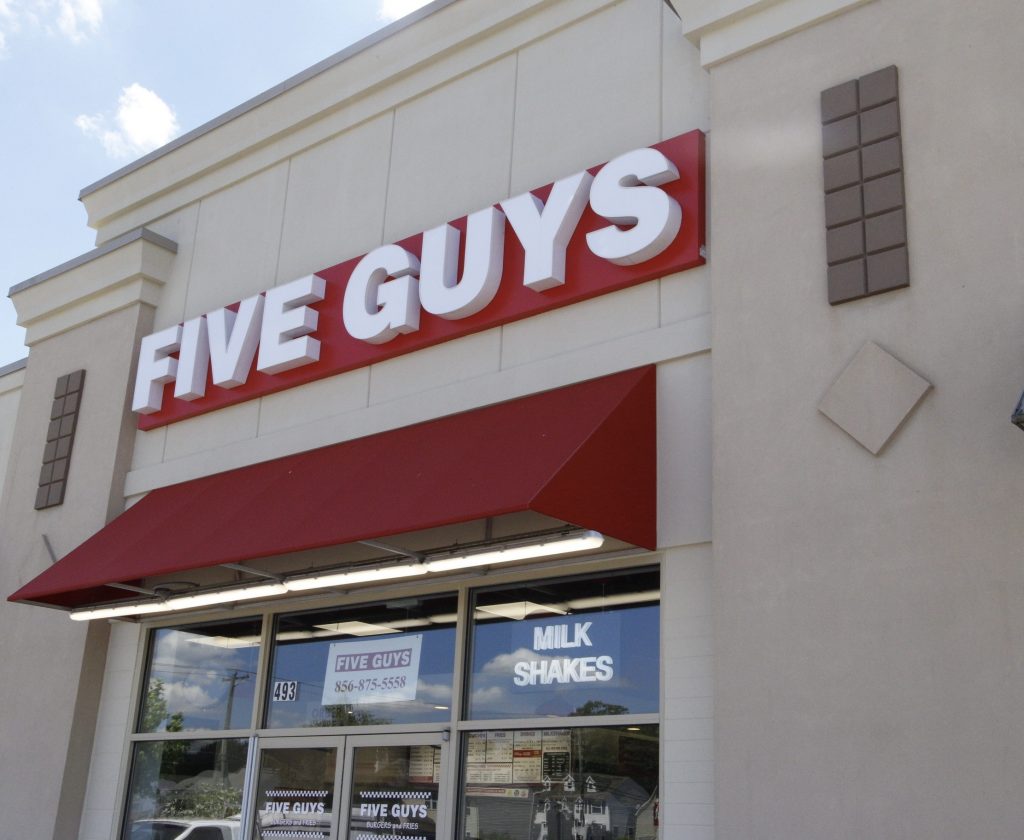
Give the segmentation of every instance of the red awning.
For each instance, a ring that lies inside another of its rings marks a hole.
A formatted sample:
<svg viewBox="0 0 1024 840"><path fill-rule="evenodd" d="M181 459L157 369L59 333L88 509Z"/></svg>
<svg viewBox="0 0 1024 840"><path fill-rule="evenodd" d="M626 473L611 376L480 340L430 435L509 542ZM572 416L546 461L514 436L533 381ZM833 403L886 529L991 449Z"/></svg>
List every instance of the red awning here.
<svg viewBox="0 0 1024 840"><path fill-rule="evenodd" d="M131 593L107 584L138 582L151 577L370 539L530 510L646 548L656 547L655 369L646 367L154 490L73 551L10 596L9 600L71 608L133 597Z"/></svg>

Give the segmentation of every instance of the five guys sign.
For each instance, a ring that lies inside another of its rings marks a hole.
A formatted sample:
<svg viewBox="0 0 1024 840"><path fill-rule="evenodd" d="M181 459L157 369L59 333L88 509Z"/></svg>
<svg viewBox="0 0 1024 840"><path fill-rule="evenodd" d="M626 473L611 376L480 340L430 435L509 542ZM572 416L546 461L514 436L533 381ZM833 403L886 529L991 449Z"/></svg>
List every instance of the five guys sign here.
<svg viewBox="0 0 1024 840"><path fill-rule="evenodd" d="M693 131L652 146L625 153L606 163L392 244L145 337L141 343L133 403L142 430L154 428L613 291L704 263L704 135Z"/></svg>

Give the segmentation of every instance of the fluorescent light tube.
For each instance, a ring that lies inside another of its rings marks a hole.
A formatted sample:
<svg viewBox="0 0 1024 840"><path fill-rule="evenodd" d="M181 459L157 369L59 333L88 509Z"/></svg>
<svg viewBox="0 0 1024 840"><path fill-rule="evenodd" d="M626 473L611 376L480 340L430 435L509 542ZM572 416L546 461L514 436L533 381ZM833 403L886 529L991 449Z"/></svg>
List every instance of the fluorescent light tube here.
<svg viewBox="0 0 1024 840"><path fill-rule="evenodd" d="M410 577L426 574L428 570L423 564L413 564L378 567L353 571L310 576L286 580L283 585L290 591L301 591L324 588L341 587L354 584Z"/></svg>
<svg viewBox="0 0 1024 840"><path fill-rule="evenodd" d="M577 532L567 537L553 538L546 541L461 554L434 560L429 559L423 564L432 572L444 572L533 558L552 556L599 548L604 543L604 537L595 531Z"/></svg>
<svg viewBox="0 0 1024 840"><path fill-rule="evenodd" d="M163 602L150 602L103 607L75 610L70 613L70 619L77 621L85 621L161 612L167 609Z"/></svg>
<svg viewBox="0 0 1024 840"><path fill-rule="evenodd" d="M280 583L268 583L232 589L217 590L169 598L165 603L165 609L176 611L224 603L232 603L237 601L262 598L287 593L286 587Z"/></svg>

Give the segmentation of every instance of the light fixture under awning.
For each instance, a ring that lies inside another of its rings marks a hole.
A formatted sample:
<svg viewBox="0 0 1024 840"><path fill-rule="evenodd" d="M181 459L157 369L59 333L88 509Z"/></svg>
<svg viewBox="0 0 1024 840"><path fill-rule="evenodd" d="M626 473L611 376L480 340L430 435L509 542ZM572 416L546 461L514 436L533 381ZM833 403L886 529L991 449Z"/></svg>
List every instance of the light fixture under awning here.
<svg viewBox="0 0 1024 840"><path fill-rule="evenodd" d="M51 567L10 596L9 600L73 608L139 597L115 585L139 585L147 578L384 537L528 510L644 548L656 547L656 501L655 369L650 366L154 490Z"/></svg>

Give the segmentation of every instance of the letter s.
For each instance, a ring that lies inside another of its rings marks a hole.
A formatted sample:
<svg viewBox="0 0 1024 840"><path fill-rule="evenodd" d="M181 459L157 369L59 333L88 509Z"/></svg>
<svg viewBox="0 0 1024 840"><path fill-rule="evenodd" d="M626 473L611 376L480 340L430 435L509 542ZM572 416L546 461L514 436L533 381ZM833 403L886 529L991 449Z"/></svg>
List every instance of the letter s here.
<svg viewBox="0 0 1024 840"><path fill-rule="evenodd" d="M606 164L595 176L590 195L590 204L594 212L615 224L588 233L586 238L591 251L597 256L619 265L634 265L651 259L666 249L676 237L682 223L682 211L678 203L658 186L679 178L678 169L663 153L651 148L644 148L623 154Z"/></svg>

